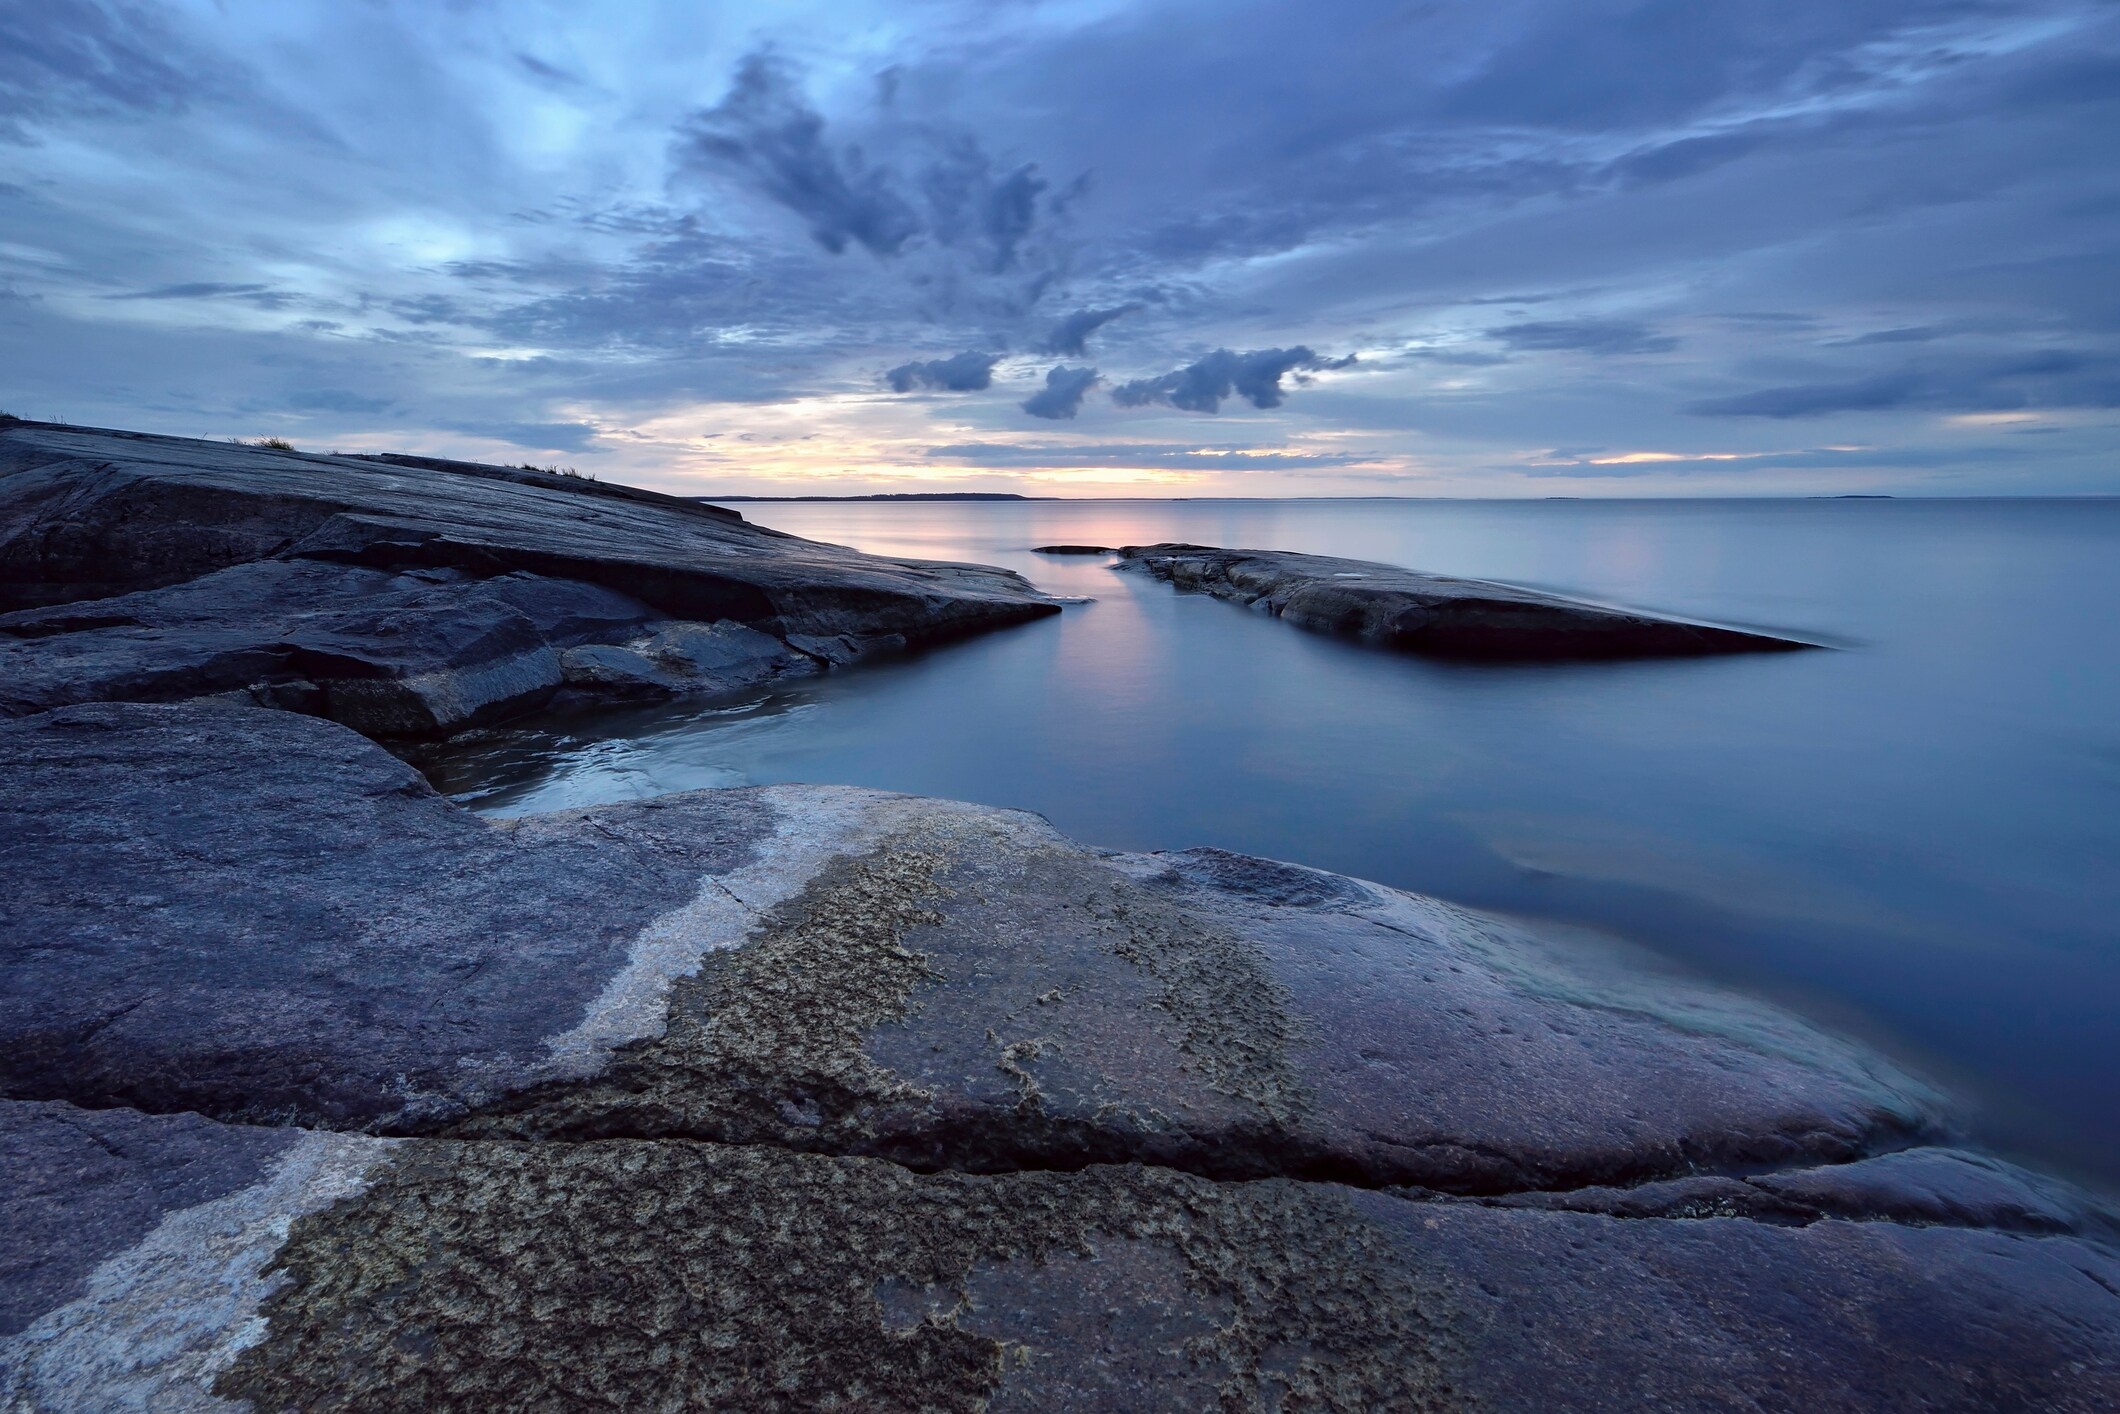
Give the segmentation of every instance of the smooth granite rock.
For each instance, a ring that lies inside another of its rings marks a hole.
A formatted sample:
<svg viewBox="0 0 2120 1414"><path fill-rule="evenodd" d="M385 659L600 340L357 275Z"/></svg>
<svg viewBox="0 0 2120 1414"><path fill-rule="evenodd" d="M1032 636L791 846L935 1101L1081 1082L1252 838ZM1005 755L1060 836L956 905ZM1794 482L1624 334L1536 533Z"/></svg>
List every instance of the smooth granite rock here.
<svg viewBox="0 0 2120 1414"><path fill-rule="evenodd" d="M1226 1183L1143 1164L974 1176L742 1144L386 1140L0 1102L0 1179L12 1190L68 1169L89 1130L124 1147L97 1162L101 1185L46 1184L36 1225L0 1229L0 1269L12 1276L34 1249L41 1281L11 1290L18 1324L0 1336L0 1404L11 1410L415 1411L516 1409L1235 1410L2031 1410L2090 1414L2120 1399L2120 1261L2094 1241L1872 1219L1791 1226L1735 1218L1637 1218L1508 1209L1281 1179Z"/></svg>
<svg viewBox="0 0 2120 1414"><path fill-rule="evenodd" d="M1141 1160L1220 1177L1293 1176L1488 1194L1842 1160L1902 1145L1936 1127L1932 1097L1881 1062L1766 1007L1419 897L1311 870L1212 851L1141 857L1084 849L1023 813L829 786L720 790L495 824L449 804L399 761L334 724L249 707L96 705L0 724L0 841L14 880L0 901L0 1090L9 1096L385 1131L497 1137L680 1137L882 1156L920 1168L991 1171Z"/></svg>
<svg viewBox="0 0 2120 1414"><path fill-rule="evenodd" d="M326 457L247 446L15 422L0 425L0 610L0 698L0 713L21 714L91 700L171 701L223 694L332 717L371 735L447 735L540 706L559 693L617 698L718 691L1054 613L1060 607L1015 574L987 567L890 560L781 535L688 499L529 471L419 458Z"/></svg>
<svg viewBox="0 0 2120 1414"><path fill-rule="evenodd" d="M1352 635L1399 650L1437 657L1527 661L1664 657L1793 650L1816 646L1789 638L1614 609L1514 586L1427 574L1386 564L1302 554L1168 543L1120 548L1117 569L1145 573L1186 590L1202 592L1266 612L1308 629Z"/></svg>

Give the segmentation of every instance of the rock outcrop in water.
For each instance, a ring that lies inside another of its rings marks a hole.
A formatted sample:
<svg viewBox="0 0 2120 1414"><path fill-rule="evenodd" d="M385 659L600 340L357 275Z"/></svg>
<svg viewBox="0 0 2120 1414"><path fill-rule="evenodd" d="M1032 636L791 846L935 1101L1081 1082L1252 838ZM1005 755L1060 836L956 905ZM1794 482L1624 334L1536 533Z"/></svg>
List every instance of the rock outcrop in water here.
<svg viewBox="0 0 2120 1414"><path fill-rule="evenodd" d="M1815 646L1783 637L1614 609L1510 585L1438 576L1378 563L1293 553L1167 543L1120 548L1118 569L1141 572L1183 588L1234 601L1312 630L1352 635L1396 649L1436 657L1526 661L1672 657L1800 649Z"/></svg>
<svg viewBox="0 0 2120 1414"><path fill-rule="evenodd" d="M499 823L469 816L386 753L329 721L227 704L90 704L0 723L0 967L0 1406L32 1409L853 1408L2107 1408L2120 1394L2120 1275L2110 1215L2065 1187L1951 1147L1942 1102L1885 1063L1765 1006L1648 972L1619 956L1357 880L1211 850L1140 856L1083 848L1022 813L828 786L711 791Z"/></svg>
<svg viewBox="0 0 2120 1414"><path fill-rule="evenodd" d="M0 713L20 714L89 700L176 700L221 694L331 717L374 735L443 735L540 706L560 693L605 700L719 690L1054 613L1059 608L1015 574L987 567L890 560L782 535L689 499L546 473L406 456L348 457L13 421L0 424L0 611L0 696Z"/></svg>

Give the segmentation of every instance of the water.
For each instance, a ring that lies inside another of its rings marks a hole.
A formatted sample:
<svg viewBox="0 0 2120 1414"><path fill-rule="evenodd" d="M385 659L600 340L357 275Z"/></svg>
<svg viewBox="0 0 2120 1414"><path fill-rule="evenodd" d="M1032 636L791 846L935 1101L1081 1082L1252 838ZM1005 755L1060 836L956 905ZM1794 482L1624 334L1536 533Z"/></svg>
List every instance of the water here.
<svg viewBox="0 0 2120 1414"><path fill-rule="evenodd" d="M1981 1138L2114 1188L2120 1181L2120 501L1110 502L747 505L754 521L877 552L1009 565L1054 593L1097 597L1057 618L896 663L806 681L725 703L551 721L432 763L437 782L479 810L509 814L745 782L845 782L1033 809L1081 840L1134 850L1208 844L1320 866L1496 910L1604 928L1876 1042L1972 1101ZM1615 603L1829 639L1837 651L1625 665L1434 665L1307 633L1237 607L1083 561L1033 555L1030 545L1162 540L1314 551L1547 587Z"/></svg>

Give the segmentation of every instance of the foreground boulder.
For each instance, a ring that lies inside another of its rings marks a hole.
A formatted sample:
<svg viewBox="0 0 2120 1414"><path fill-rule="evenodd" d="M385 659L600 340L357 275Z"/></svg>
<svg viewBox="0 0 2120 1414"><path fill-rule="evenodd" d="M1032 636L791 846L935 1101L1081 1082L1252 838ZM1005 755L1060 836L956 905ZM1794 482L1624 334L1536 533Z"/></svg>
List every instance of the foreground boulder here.
<svg viewBox="0 0 2120 1414"><path fill-rule="evenodd" d="M0 1233L0 1408L315 1410L558 1408L1194 1409L2107 1408L2120 1396L2120 1272L2111 1213L2067 1187L1951 1146L1942 1102L1884 1062L1760 1004L1660 974L1588 940L1554 938L1357 880L1216 851L1128 856L1076 846L1031 815L838 787L747 788L492 823L451 805L396 759L332 722L254 707L91 704L0 725Z"/></svg>
<svg viewBox="0 0 2120 1414"><path fill-rule="evenodd" d="M418 458L321 456L269 448L0 421L0 713L24 714L83 700L169 701L221 694L331 717L372 735L446 735L537 707L562 694L606 700L712 692L1054 613L1059 607L1013 573L985 567L891 560L786 536L685 498L527 470Z"/></svg>
<svg viewBox="0 0 2120 1414"><path fill-rule="evenodd" d="M293 714L230 707L100 705L0 724L0 843L13 869L0 909L0 1086L8 1096L406 1134L552 1138L675 1137L874 1155L925 1169L1004 1170L1138 1160L1220 1177L1296 1176L1489 1194L1853 1159L1928 1135L1940 1124L1931 1095L1881 1062L1770 1009L1425 899L1329 874L1208 850L1145 857L1084 849L1023 813L829 786L719 790L495 823L444 801L409 767L341 727Z"/></svg>
<svg viewBox="0 0 2120 1414"><path fill-rule="evenodd" d="M1609 608L1510 585L1433 575L1379 563L1293 553L1167 543L1120 548L1117 569L1134 571L1267 612L1303 628L1352 635L1399 650L1437 657L1506 660L1569 660L1667 657L1800 649L1815 646L1787 638ZM1043 547L1046 553L1092 553L1095 547Z"/></svg>

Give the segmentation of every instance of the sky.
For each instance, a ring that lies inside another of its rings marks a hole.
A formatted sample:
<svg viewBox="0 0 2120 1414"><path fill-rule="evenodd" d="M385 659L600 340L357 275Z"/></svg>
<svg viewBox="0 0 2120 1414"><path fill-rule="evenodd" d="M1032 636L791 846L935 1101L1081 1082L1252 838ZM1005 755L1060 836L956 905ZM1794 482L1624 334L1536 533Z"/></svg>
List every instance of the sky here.
<svg viewBox="0 0 2120 1414"><path fill-rule="evenodd" d="M551 465L697 495L967 490L1056 496L2120 494L2120 0L1488 0L1436 3L1125 0L610 0L0 0L0 411L73 423Z"/></svg>

